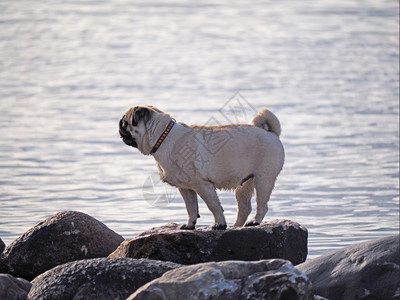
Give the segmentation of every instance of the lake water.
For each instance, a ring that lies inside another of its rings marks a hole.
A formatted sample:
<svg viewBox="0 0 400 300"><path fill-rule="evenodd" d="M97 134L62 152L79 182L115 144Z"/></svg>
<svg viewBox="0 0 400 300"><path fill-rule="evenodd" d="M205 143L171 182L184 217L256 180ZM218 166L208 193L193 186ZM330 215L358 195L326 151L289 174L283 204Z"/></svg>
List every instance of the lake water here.
<svg viewBox="0 0 400 300"><path fill-rule="evenodd" d="M78 210L95 217L126 238L132 237L146 229L170 222L185 223L186 212L183 202L174 189L157 182L155 161L122 144L118 132L118 120L128 108L135 105L150 104L172 114L177 120L190 124L249 122L254 111L268 106L280 119L287 160L270 200L270 209L265 219L292 219L309 229L309 258L361 241L399 233L399 26L398 1L373 0L319 1L210 1L194 2L181 0L153 1L39 1L2 0L0 4L0 236L7 244L44 219L62 210ZM229 225L235 221L236 207L233 192L220 191L220 196ZM212 224L213 217L201 200L199 224Z"/></svg>

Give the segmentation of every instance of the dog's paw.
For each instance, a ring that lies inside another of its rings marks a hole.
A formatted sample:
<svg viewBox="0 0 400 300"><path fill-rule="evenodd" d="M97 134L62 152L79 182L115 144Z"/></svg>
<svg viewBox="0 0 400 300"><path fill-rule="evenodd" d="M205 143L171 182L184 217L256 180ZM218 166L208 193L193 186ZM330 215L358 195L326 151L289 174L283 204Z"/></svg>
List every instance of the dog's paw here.
<svg viewBox="0 0 400 300"><path fill-rule="evenodd" d="M195 225L193 224L194 225L189 225L185 224L181 226L180 229L183 230L193 230L195 229Z"/></svg>
<svg viewBox="0 0 400 300"><path fill-rule="evenodd" d="M212 230L226 230L227 226L226 224L215 224L212 226Z"/></svg>
<svg viewBox="0 0 400 300"><path fill-rule="evenodd" d="M254 226L261 225L259 223L253 220L254 221L250 221L245 224L246 227L250 226Z"/></svg>

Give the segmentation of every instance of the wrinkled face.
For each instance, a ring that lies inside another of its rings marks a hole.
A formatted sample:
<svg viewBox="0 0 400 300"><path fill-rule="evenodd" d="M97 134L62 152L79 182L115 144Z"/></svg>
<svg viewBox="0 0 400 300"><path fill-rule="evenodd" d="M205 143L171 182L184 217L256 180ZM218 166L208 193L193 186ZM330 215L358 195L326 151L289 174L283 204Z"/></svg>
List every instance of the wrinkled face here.
<svg viewBox="0 0 400 300"><path fill-rule="evenodd" d="M124 143L135 148L139 148L143 137L146 132L145 123L150 119L152 112L149 108L141 106L137 106L128 110L119 122L119 132L122 139Z"/></svg>
<svg viewBox="0 0 400 300"><path fill-rule="evenodd" d="M154 146L165 129L171 120L171 116L152 106L135 106L128 110L121 119L119 123L119 132L125 144L137 148L143 155L150 155Z"/></svg>
<svg viewBox="0 0 400 300"><path fill-rule="evenodd" d="M122 139L125 144L133 147L138 148L138 147L137 143L135 139L132 135L131 133L132 129L132 124L131 126L129 120L128 122L126 116L124 115L121 119L119 123L119 132Z"/></svg>

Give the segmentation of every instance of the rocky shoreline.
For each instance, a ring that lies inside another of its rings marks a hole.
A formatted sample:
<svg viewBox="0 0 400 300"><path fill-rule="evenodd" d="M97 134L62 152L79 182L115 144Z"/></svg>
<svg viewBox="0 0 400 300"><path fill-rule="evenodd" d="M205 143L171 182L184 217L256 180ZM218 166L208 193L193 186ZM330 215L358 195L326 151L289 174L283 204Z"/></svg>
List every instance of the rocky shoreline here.
<svg viewBox="0 0 400 300"><path fill-rule="evenodd" d="M69 211L58 213L30 229L6 248L0 238L0 299L8 300L45 299L216 299L400 299L400 270L399 235L353 245L305 262L307 254L307 229L299 224L288 220L277 220L266 222L254 227L230 228L224 231L212 231L209 227L199 226L193 231L180 230L178 224L171 223L147 231L132 239L126 240L99 221L82 212Z"/></svg>

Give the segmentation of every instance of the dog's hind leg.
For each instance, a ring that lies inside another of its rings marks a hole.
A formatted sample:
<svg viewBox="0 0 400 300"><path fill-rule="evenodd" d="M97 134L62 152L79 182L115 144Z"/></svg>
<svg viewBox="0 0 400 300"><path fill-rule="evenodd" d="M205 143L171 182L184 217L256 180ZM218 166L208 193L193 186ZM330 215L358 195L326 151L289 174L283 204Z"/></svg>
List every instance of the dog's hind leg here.
<svg viewBox="0 0 400 300"><path fill-rule="evenodd" d="M212 213L214 217L215 221L214 225L212 227L213 230L225 230L227 226L225 218L223 214L223 209L221 205L217 194L215 188L212 184L208 182L204 182L204 183L196 187L196 191L198 194L204 201L209 209Z"/></svg>
<svg viewBox="0 0 400 300"><path fill-rule="evenodd" d="M181 226L181 230L182 229L192 230L195 229L195 225L198 217L199 217L198 202L197 195L195 191L189 189L185 189L179 188L179 192L180 192L184 200L188 215L188 219L187 224Z"/></svg>
<svg viewBox="0 0 400 300"><path fill-rule="evenodd" d="M247 222L245 226L255 226L260 224L265 216L268 210L268 202L273 189L275 180L259 176L255 176L254 180L256 193L256 201L257 205L256 212L255 216L248 222Z"/></svg>
<svg viewBox="0 0 400 300"><path fill-rule="evenodd" d="M251 205L251 199L254 192L254 182L253 178L248 179L243 185L239 186L235 189L235 195L238 207L237 217L236 221L233 226L238 227L243 226L245 223L250 213L252 208Z"/></svg>

